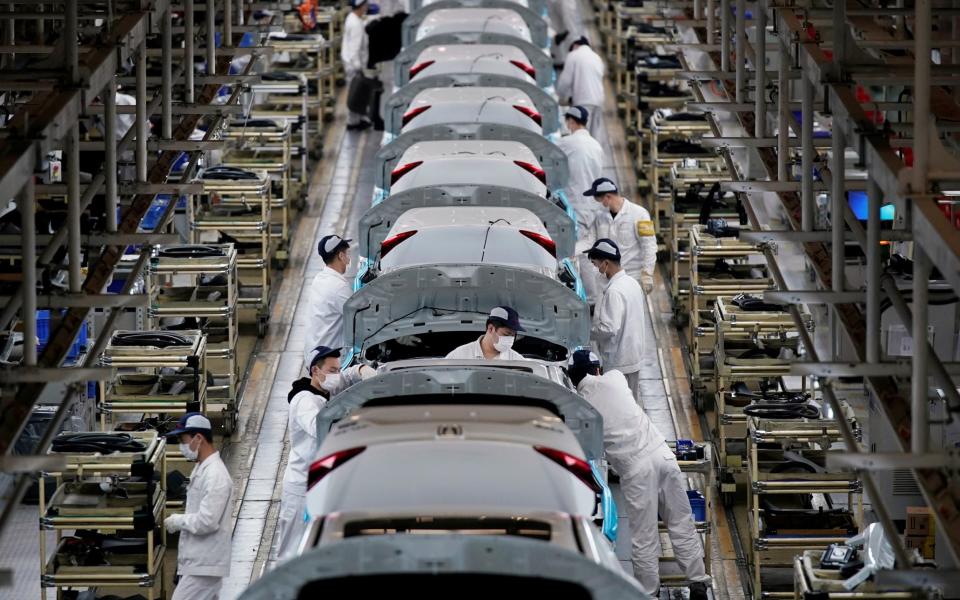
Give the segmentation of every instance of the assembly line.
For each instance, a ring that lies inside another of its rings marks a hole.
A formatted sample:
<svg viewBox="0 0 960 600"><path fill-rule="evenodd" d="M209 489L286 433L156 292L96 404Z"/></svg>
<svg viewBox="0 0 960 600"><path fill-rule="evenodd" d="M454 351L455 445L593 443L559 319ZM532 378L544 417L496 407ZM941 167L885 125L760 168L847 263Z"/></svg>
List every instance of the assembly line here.
<svg viewBox="0 0 960 600"><path fill-rule="evenodd" d="M955 7L918 0L896 4L755 0L374 0L16 2L0 20L0 218L0 459L0 599L20 600L297 600L324 596L537 597L606 600L943 600L960 597L960 488L957 484L960 250L957 52L960 30Z"/></svg>

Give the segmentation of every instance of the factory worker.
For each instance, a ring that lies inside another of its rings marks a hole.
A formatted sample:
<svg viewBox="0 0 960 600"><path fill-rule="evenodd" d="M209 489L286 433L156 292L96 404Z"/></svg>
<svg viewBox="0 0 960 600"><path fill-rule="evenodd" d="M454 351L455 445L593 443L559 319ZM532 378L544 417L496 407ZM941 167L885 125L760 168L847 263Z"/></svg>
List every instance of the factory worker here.
<svg viewBox="0 0 960 600"><path fill-rule="evenodd" d="M581 36L572 43L556 86L561 103L565 103L569 100L570 104L584 106L594 116L589 125L589 131L594 138L599 138L603 127L602 113L604 102L605 90L604 86L605 68L602 58L591 48L586 37Z"/></svg>
<svg viewBox="0 0 960 600"><path fill-rule="evenodd" d="M558 144L567 157L569 168L568 184L565 189L566 196L575 211L578 227L579 242L588 247L593 243L594 220L600 207L590 198L584 196L582 191L590 186L602 173L604 161L604 153L600 144L591 136L587 127L591 115L584 106L572 106L567 109L564 116L566 127L570 133L562 137ZM591 268L585 256L581 255L578 267L589 304L595 305L603 284L595 270Z"/></svg>
<svg viewBox="0 0 960 600"><path fill-rule="evenodd" d="M512 349L518 333L524 330L520 323L518 314L513 308L506 306L497 306L490 311L486 324L486 331L481 337L474 341L459 347L450 352L446 357L451 359L500 360L525 360L524 356Z"/></svg>
<svg viewBox="0 0 960 600"><path fill-rule="evenodd" d="M663 437L633 398L623 374L615 370L604 372L599 357L587 348L573 352L568 364L568 373L577 390L602 416L605 453L609 464L620 477L620 487L625 499L625 510L631 530L631 557L635 576L648 594L659 598L659 559L661 552L658 530L658 514L665 523L678 564L690 583L690 600L707 600L706 586L710 579L705 570L703 545L692 515L685 478L679 467L675 456Z"/></svg>
<svg viewBox="0 0 960 600"><path fill-rule="evenodd" d="M569 40L576 40L582 35L583 29L582 23L577 10L577 0L547 0L548 16L551 26L556 33L551 48L551 54L554 61L554 66L559 70L563 68L564 61L568 52Z"/></svg>
<svg viewBox="0 0 960 600"><path fill-rule="evenodd" d="M294 382L288 396L289 407L288 420L289 454L282 481L281 502L278 524L277 557L281 559L294 555L297 550L306 526L304 518L307 477L310 464L317 458L318 434L316 427L316 418L322 407L331 397L358 382L376 375L376 369L365 365L354 366L340 372L341 349L319 346L313 350L309 364L309 377L304 377Z"/></svg>
<svg viewBox="0 0 960 600"><path fill-rule="evenodd" d="M616 184L608 178L598 178L582 195L593 198L602 208L598 213L594 223L595 238L607 238L615 241L622 254L621 264L624 270L641 284L645 293L652 292L654 284L654 273L657 256L657 242L653 223L647 210L620 195Z"/></svg>
<svg viewBox="0 0 960 600"><path fill-rule="evenodd" d="M644 344L645 296L637 281L628 275L621 266L621 253L616 243L609 239L601 238L586 252L588 259L607 282L594 311L591 335L605 364L611 369L615 369L624 375L635 398L639 401L639 372L641 367Z"/></svg>
<svg viewBox="0 0 960 600"><path fill-rule="evenodd" d="M199 413L186 413L179 421L176 428L167 437L178 440L180 449L186 459L197 463L189 477L184 514L170 514L163 523L169 533L180 532L177 572L180 577L171 600L214 600L218 598L223 578L230 573L232 525L231 521L233 482L219 453L213 445L212 427L209 419Z"/></svg>
<svg viewBox="0 0 960 600"><path fill-rule="evenodd" d="M344 21L340 54L344 67L348 90L353 79L361 75L368 62L368 38L365 28L365 19L368 9L368 0L350 0L350 11ZM360 130L368 128L371 123L364 114L348 111L347 130Z"/></svg>
<svg viewBox="0 0 960 600"><path fill-rule="evenodd" d="M326 235L318 242L318 252L325 264L324 268L315 276L308 291L308 308L309 314L303 352L305 366L309 365L314 349L319 346L338 348L344 346L344 327L343 320L344 304L352 294L352 286L345 275L350 263L350 240L342 238L338 235Z"/></svg>

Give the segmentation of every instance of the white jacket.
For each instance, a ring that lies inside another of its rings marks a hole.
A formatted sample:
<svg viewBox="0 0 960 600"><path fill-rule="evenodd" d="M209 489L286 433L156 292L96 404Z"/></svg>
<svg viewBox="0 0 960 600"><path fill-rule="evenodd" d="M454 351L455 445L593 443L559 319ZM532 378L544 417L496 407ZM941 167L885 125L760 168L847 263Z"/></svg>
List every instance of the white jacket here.
<svg viewBox="0 0 960 600"><path fill-rule="evenodd" d="M368 57L368 39L365 30L366 21L351 10L347 16L344 23L340 56L347 74L348 78L366 68Z"/></svg>
<svg viewBox="0 0 960 600"><path fill-rule="evenodd" d="M310 464L317 459L318 437L316 418L328 398L310 385L308 378L303 378L294 384L293 395L290 399L288 418L288 433L290 445L287 464L283 477L283 493L304 495L306 491L307 477ZM333 396L361 380L361 368L370 368L360 365L341 371L341 385L329 395Z"/></svg>
<svg viewBox="0 0 960 600"><path fill-rule="evenodd" d="M604 152L599 142L591 136L588 130L584 128L561 138L558 144L568 158L569 178L565 192L577 215L578 221L583 228L589 228L598 210L603 208L591 197L584 197L583 192L591 188L592 182L603 175Z"/></svg>
<svg viewBox="0 0 960 600"><path fill-rule="evenodd" d="M633 373L640 369L644 343L645 299L640 284L622 269L609 280L601 298L595 308L591 336L596 343L605 368L618 370L624 373Z"/></svg>
<svg viewBox="0 0 960 600"><path fill-rule="evenodd" d="M614 218L608 210L602 210L597 213L594 226L596 239L607 238L615 241L621 252L621 265L628 274L639 281L641 272L652 276L655 270L657 245L653 222L647 210L641 206L625 199L623 206Z"/></svg>
<svg viewBox="0 0 960 600"><path fill-rule="evenodd" d="M599 107L604 105L604 84L605 68L602 58L588 46L582 45L567 55L561 75L556 86L558 95L562 102L571 97L573 104Z"/></svg>
<svg viewBox="0 0 960 600"><path fill-rule="evenodd" d="M644 459L666 445L664 437L637 403L624 375L615 369L598 376L588 375L577 385L577 390L603 417L603 435L606 458L620 476L628 476L641 465Z"/></svg>
<svg viewBox="0 0 960 600"><path fill-rule="evenodd" d="M318 346L322 345L332 348L340 348L344 346L344 327L343 320L344 304L352 294L352 287L344 275L325 265L322 271L317 274L310 286L308 293L308 305L309 315L303 351L304 364L309 364L312 352Z"/></svg>
<svg viewBox="0 0 960 600"><path fill-rule="evenodd" d="M480 344L482 337L477 340L456 348L448 354L445 358L452 359L475 360L485 360ZM496 356L493 360L526 360L524 356L511 349Z"/></svg>
<svg viewBox="0 0 960 600"><path fill-rule="evenodd" d="M214 452L201 463L197 464L190 475L184 514L179 522L180 537L178 555L178 572L182 575L190 575L224 577L230 573L232 528L231 523L233 482L218 452Z"/></svg>

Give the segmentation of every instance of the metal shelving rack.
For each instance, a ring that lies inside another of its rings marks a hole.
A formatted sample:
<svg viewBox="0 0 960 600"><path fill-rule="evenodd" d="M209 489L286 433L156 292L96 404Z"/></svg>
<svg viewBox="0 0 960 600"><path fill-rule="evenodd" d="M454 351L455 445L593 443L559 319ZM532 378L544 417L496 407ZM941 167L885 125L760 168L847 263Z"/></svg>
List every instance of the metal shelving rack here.
<svg viewBox="0 0 960 600"><path fill-rule="evenodd" d="M677 460L681 471L688 475L688 484L692 484L692 489L702 493L704 500L706 520L695 520L696 531L700 533L704 549L704 562L706 571L709 575L712 567L712 538L714 525L712 521L716 483L715 459L712 444L708 442L696 442L695 446L702 446L704 456L695 460ZM663 575L662 580L672 586L686 585L690 583L682 576ZM661 537L661 548L664 541L669 539L668 531L664 523L660 521L657 526ZM667 441L668 446L675 451L676 441ZM661 563L673 560L673 556L661 557Z"/></svg>
<svg viewBox="0 0 960 600"><path fill-rule="evenodd" d="M225 432L232 432L235 424L240 381L240 370L237 353L239 330L237 310L239 283L237 272L237 253L233 244L198 245L201 255L183 256L192 246L175 245L173 256L166 252L172 248L158 245L152 249L147 280L147 293L152 300L148 313L151 325L160 326L162 318L193 318L203 321L206 338L206 359L209 376L214 380L207 384L207 410L219 410L223 416Z"/></svg>

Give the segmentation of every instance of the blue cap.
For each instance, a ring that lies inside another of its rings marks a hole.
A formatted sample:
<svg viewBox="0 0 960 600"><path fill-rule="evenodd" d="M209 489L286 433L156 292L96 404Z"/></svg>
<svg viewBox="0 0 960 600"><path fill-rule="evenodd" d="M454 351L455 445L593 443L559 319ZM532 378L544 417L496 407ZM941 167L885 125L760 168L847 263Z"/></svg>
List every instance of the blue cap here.
<svg viewBox="0 0 960 600"><path fill-rule="evenodd" d="M595 241L594 245L583 253L587 254L589 259L607 259L619 262L621 261L621 253L618 246L612 239L602 238Z"/></svg>
<svg viewBox="0 0 960 600"><path fill-rule="evenodd" d="M525 330L520 323L518 314L513 308L506 306L496 306L489 312L489 319L496 321L501 326L506 327L515 331L520 332Z"/></svg>
<svg viewBox="0 0 960 600"><path fill-rule="evenodd" d="M212 428L210 420L199 412L191 412L185 414L178 420L177 427L165 435L168 437L173 437L178 436L183 433L206 433L212 437Z"/></svg>
<svg viewBox="0 0 960 600"><path fill-rule="evenodd" d="M595 180L592 184L590 189L583 192L583 196L597 196L609 193L618 193L618 187L610 178L602 177Z"/></svg>
<svg viewBox="0 0 960 600"><path fill-rule="evenodd" d="M569 107L565 113L565 116L572 118L582 125L586 125L589 117L589 111L583 106L578 105Z"/></svg>
<svg viewBox="0 0 960 600"><path fill-rule="evenodd" d="M579 348L573 352L568 360L568 368L582 368L587 369L602 366L601 361L598 355L588 348Z"/></svg>
<svg viewBox="0 0 960 600"><path fill-rule="evenodd" d="M376 3L370 3L368 7L368 15L373 16L380 14L380 5Z"/></svg>
<svg viewBox="0 0 960 600"><path fill-rule="evenodd" d="M340 358L341 354L341 348L332 348L322 345L315 348L312 352L309 367L311 368L324 359L330 357Z"/></svg>
<svg viewBox="0 0 960 600"><path fill-rule="evenodd" d="M318 244L318 253L325 262L332 260L336 253L343 249L350 248L349 243L352 239L344 239L338 235L334 234L325 236L321 238Z"/></svg>

